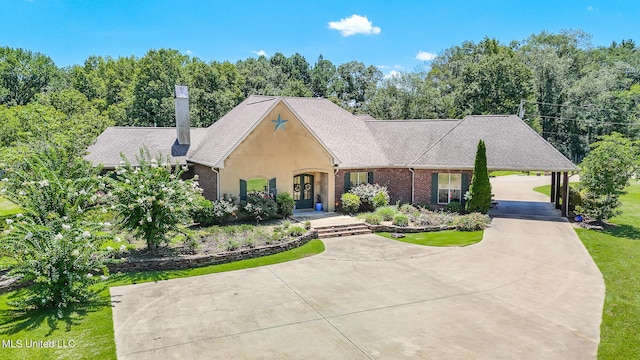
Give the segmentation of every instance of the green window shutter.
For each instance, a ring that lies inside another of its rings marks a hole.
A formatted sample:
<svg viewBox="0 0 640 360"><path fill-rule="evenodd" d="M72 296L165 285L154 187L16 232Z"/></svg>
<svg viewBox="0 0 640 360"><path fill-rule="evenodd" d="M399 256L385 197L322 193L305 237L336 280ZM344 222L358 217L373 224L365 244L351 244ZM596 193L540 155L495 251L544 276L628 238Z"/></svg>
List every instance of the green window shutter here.
<svg viewBox="0 0 640 360"><path fill-rule="evenodd" d="M345 193L348 192L351 187L350 184L350 173L348 172L345 173L344 182L344 191Z"/></svg>
<svg viewBox="0 0 640 360"><path fill-rule="evenodd" d="M373 172L368 172L368 178L367 182L370 184L373 184L374 183L374 179Z"/></svg>
<svg viewBox="0 0 640 360"><path fill-rule="evenodd" d="M277 178L273 178L269 180L269 192L271 196L275 198L277 196L276 179Z"/></svg>
<svg viewBox="0 0 640 360"><path fill-rule="evenodd" d="M464 210L465 202L466 202L464 198L465 193L469 190L469 174L465 173L463 173L461 177L461 205Z"/></svg>
<svg viewBox="0 0 640 360"><path fill-rule="evenodd" d="M247 199L247 184L246 180L240 179L240 200L242 201Z"/></svg>
<svg viewBox="0 0 640 360"><path fill-rule="evenodd" d="M432 173L432 180L431 185L432 183L431 194L431 203L433 204L437 204L438 188L438 173Z"/></svg>

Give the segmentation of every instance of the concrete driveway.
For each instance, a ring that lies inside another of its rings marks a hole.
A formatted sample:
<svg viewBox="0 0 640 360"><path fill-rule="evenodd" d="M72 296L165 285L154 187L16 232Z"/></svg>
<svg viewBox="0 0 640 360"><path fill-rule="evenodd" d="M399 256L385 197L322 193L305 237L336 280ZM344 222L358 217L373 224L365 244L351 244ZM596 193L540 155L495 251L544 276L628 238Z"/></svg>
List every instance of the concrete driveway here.
<svg viewBox="0 0 640 360"><path fill-rule="evenodd" d="M287 263L246 270L152 283L111 288L114 324L118 359L386 359L409 358L440 359L595 359L604 293L602 276L569 224L556 216L546 213L527 219L496 217L481 243L463 248L440 248L416 246L369 235L324 240L327 251L316 256ZM509 186L519 186L517 180Z"/></svg>

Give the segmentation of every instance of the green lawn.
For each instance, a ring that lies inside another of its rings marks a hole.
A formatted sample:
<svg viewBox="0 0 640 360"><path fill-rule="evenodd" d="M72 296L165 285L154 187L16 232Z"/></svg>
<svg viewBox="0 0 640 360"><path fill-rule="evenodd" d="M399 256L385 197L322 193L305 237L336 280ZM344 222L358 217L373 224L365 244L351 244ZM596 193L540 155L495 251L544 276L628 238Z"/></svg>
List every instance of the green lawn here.
<svg viewBox="0 0 640 360"><path fill-rule="evenodd" d="M542 174L545 172L531 171L492 171L488 173L490 177L494 177L512 175L513 175L534 176L538 174Z"/></svg>
<svg viewBox="0 0 640 360"><path fill-rule="evenodd" d="M58 321L52 311L45 311L25 313L12 308L8 303L23 296L24 291L14 291L0 296L0 338L5 345L0 351L0 359L115 359L116 357L109 287L193 276L250 268L294 260L321 253L324 249L324 244L319 240L313 240L299 248L269 256L226 264L210 266L186 270L158 272L159 271L115 275L106 283L96 288L100 292L93 303L76 309L75 313ZM41 341L53 341L58 346L69 346L66 348L26 348L30 341ZM21 340L22 348L7 348L10 339L16 347Z"/></svg>
<svg viewBox="0 0 640 360"><path fill-rule="evenodd" d="M598 359L640 359L640 300L640 182L634 182L620 199L622 203L623 214L610 220L615 226L603 231L576 229L577 234L591 255L604 277L606 288L606 292L601 329L601 339L598 355ZM534 190L547 195L550 193L550 185L535 188ZM578 183L569 183L573 185Z"/></svg>
<svg viewBox="0 0 640 360"><path fill-rule="evenodd" d="M598 353L598 359L640 359L640 202L640 182L636 182L626 189L626 194L621 197L623 214L610 220L616 226L603 231L576 229L576 232L598 266L604 277L606 288L606 292L601 329L601 340Z"/></svg>
<svg viewBox="0 0 640 360"><path fill-rule="evenodd" d="M395 238L391 237L391 233L384 232L376 233L378 235L391 239L413 244L429 246L465 246L477 243L481 241L483 236L484 231L465 232L453 230L447 230L447 231L416 233L407 233L404 238Z"/></svg>
<svg viewBox="0 0 640 360"><path fill-rule="evenodd" d="M0 197L0 218L7 216L16 214L20 212L20 208L16 205L5 198L1 196ZM0 189L4 188L4 183L3 185L0 181Z"/></svg>

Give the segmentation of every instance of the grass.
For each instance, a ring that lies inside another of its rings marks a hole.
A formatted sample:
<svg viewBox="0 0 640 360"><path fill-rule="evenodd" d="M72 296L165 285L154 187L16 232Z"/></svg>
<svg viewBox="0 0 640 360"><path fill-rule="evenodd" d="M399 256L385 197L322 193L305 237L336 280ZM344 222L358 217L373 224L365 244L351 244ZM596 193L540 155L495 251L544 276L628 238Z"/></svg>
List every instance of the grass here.
<svg viewBox="0 0 640 360"><path fill-rule="evenodd" d="M453 230L447 230L447 231L416 233L406 233L404 238L392 238L390 233L385 232L375 233L387 238L417 245L432 246L439 246L443 247L452 246L465 246L477 243L481 241L483 236L484 231L465 232Z"/></svg>
<svg viewBox="0 0 640 360"><path fill-rule="evenodd" d="M313 240L301 247L273 255L230 263L176 271L154 271L113 275L110 280L95 287L98 293L94 301L90 304L75 308L70 315L58 320L52 311L22 312L11 307L9 303L24 296L25 290L13 291L0 296L0 339L6 344L0 351L0 359L116 359L116 354L109 287L195 276L250 268L290 261L314 255L324 251L324 244L319 240ZM67 348L27 348L28 341L53 341L58 345L67 345ZM10 339L15 347L21 340L22 348L10 348L6 346Z"/></svg>
<svg viewBox="0 0 640 360"><path fill-rule="evenodd" d="M20 212L20 208L15 204L5 198L1 196L0 197L0 218L16 214ZM4 186L1 182L0 184L0 188L1 190Z"/></svg>
<svg viewBox="0 0 640 360"><path fill-rule="evenodd" d="M540 174L544 174L544 172L536 171L493 171L489 172L489 177L494 177L512 175L517 175L534 176Z"/></svg>
<svg viewBox="0 0 640 360"><path fill-rule="evenodd" d="M551 192L551 185L544 185L536 187L533 190L540 193L545 195L550 196ZM579 182L569 182L569 186L573 187L571 188L577 189Z"/></svg>
<svg viewBox="0 0 640 360"><path fill-rule="evenodd" d="M602 317L600 346L598 352L598 359L640 359L640 301L640 182L636 182L626 189L626 193L620 197L623 214L609 221L616 225L603 231L580 229L575 229L578 235L599 268L605 280L606 292Z"/></svg>

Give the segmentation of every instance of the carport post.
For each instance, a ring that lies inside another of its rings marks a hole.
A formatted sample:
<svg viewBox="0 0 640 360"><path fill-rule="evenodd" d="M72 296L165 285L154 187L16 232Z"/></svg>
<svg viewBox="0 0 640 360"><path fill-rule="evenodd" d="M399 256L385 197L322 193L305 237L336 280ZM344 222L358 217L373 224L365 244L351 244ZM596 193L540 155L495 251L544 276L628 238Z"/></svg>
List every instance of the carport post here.
<svg viewBox="0 0 640 360"><path fill-rule="evenodd" d="M569 208L569 195L568 176L568 172L563 172L563 192L562 207L561 214L562 212L562 217L567 217Z"/></svg>
<svg viewBox="0 0 640 360"><path fill-rule="evenodd" d="M553 203L555 199L556 187L556 172L552 172L551 175L551 185L550 202Z"/></svg>
<svg viewBox="0 0 640 360"><path fill-rule="evenodd" d="M555 175L556 175L555 186L555 207L556 209L560 209L560 199L561 191L560 193L561 179L561 174L560 172L556 172Z"/></svg>

